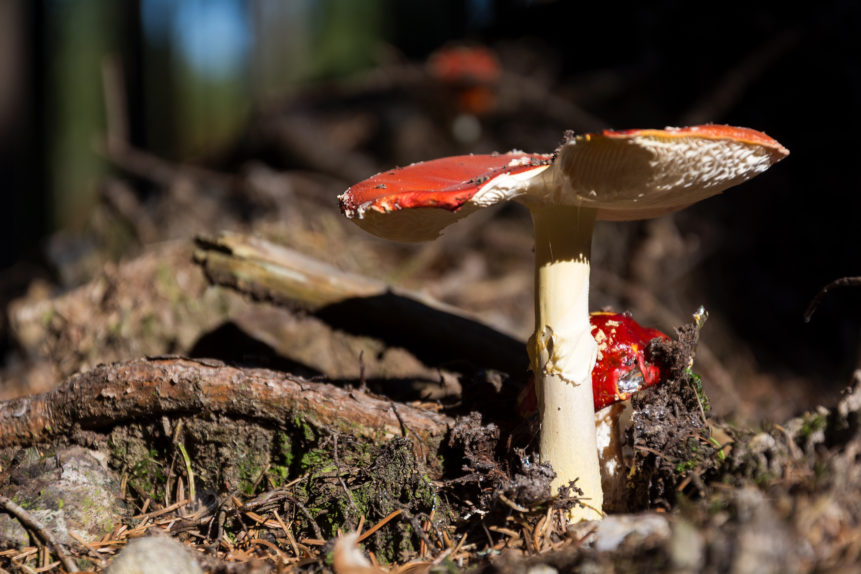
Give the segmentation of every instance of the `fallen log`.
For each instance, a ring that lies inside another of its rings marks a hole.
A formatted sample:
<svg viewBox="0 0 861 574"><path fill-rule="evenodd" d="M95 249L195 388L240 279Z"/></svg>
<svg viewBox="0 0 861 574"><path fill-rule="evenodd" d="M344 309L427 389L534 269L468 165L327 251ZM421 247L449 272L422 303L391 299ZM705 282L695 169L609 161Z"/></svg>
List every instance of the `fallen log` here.
<svg viewBox="0 0 861 574"><path fill-rule="evenodd" d="M432 443L442 438L453 421L445 415L368 394L265 369L245 369L228 366L216 361L166 357L144 359L99 366L89 371L71 376L59 387L46 393L19 398L0 403L0 448L31 445L61 437L75 429L99 431L116 425L139 421L151 421L158 416L201 416L221 415L280 427L298 417L313 426L377 441L409 434L424 443Z"/></svg>
<svg viewBox="0 0 861 574"><path fill-rule="evenodd" d="M481 368L490 368L513 374L526 372L528 361L525 343L492 327L461 309L445 304L423 294L390 286L381 281L340 270L320 260L256 237L223 232L219 237L198 237L195 258L213 283L233 288L256 299L309 311L333 327L350 333L378 338L390 345L404 347L429 365L466 361Z"/></svg>

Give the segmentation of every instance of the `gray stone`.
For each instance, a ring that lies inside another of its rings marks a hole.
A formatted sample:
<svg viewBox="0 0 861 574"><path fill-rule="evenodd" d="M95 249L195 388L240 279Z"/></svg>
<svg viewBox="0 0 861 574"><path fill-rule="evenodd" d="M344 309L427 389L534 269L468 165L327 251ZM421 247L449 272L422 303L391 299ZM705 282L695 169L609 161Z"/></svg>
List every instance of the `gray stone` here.
<svg viewBox="0 0 861 574"><path fill-rule="evenodd" d="M670 538L670 527L665 516L654 513L610 515L599 522L593 545L595 549L601 552L609 552L616 551L620 546L627 545L637 546L646 541L662 542Z"/></svg>
<svg viewBox="0 0 861 574"><path fill-rule="evenodd" d="M100 453L74 446L61 449L48 456L24 463L13 470L8 484L3 490L3 494L22 507L62 544L69 545L77 544L71 533L86 541L98 540L121 523L125 507L119 496L119 481ZM9 537L13 546L22 540L15 527L0 525L0 536Z"/></svg>
<svg viewBox="0 0 861 574"><path fill-rule="evenodd" d="M115 557L106 570L106 574L203 574L203 571L189 551L180 543L166 536L150 536L133 540Z"/></svg>

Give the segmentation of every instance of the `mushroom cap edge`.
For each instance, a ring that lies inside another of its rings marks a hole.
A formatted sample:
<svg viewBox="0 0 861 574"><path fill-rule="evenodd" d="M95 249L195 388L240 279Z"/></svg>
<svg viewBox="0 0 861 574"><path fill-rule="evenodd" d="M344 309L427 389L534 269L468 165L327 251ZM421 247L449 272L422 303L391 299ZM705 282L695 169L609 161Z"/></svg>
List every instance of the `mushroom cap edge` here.
<svg viewBox="0 0 861 574"><path fill-rule="evenodd" d="M520 152L511 152L504 154L493 154L452 156L387 170L348 188L339 198L341 211L366 231L384 238L402 241L421 241L435 239L443 228L477 210L522 195L529 185L529 180L549 167L554 157L548 154L531 154Z"/></svg>

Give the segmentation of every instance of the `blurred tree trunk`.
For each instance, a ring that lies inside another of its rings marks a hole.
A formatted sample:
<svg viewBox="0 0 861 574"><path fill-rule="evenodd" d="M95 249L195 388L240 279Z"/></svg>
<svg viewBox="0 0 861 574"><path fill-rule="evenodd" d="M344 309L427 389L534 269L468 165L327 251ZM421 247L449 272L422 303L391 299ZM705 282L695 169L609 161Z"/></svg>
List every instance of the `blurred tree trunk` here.
<svg viewBox="0 0 861 574"><path fill-rule="evenodd" d="M94 202L97 181L105 166L93 151L94 140L104 129L101 71L101 60L108 50L114 33L112 10L121 10L120 5L106 0L88 0L79 2L47 3L44 26L44 53L49 56L44 59L45 87L47 96L45 133L49 146L47 150L52 222L57 228L82 227Z"/></svg>
<svg viewBox="0 0 861 574"><path fill-rule="evenodd" d="M41 91L37 87L38 53L34 50L41 13L37 4L26 0L6 0L0 3L0 180L2 184L2 206L0 210L0 270L16 260L39 239L45 229L43 181L37 168L39 121L35 116Z"/></svg>

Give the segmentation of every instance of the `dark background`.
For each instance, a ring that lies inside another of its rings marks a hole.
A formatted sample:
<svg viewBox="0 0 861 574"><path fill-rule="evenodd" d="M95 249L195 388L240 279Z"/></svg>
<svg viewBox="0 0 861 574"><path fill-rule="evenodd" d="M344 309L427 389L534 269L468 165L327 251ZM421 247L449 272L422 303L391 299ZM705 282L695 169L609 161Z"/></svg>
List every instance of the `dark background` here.
<svg viewBox="0 0 861 574"><path fill-rule="evenodd" d="M713 122L748 126L765 131L791 150L790 157L753 182L673 216L679 234L702 248L686 258L688 268L659 268L672 308L704 303L715 316L714 345L722 356L742 352L774 380L807 385L811 400L835 395L859 363L861 288L838 289L827 296L809 325L801 319L806 305L822 286L839 277L861 275L858 135L861 128L861 8L857 2L672 2L376 1L260 2L236 0L44 1L0 1L0 295L5 302L23 293L33 276L48 277L64 290L87 278L62 274L63 262L91 248L90 226L102 179L116 170L100 151L111 107L105 94L119 93L126 109L126 137L132 145L171 160L235 171L252 157L277 169L302 169L302 158L276 157L253 143L253 125L299 93L311 112L360 109L390 116L391 130L409 125L396 112L406 105L397 93L371 102L360 97L338 97L338 91L305 91L314 86L331 86L392 61L422 65L433 51L453 41L485 45L499 55L503 68L576 105L603 126L622 129ZM486 139L451 147L452 152L520 149L552 151L565 129L592 129L591 124L538 127L534 109L523 109L521 118L485 119ZM393 149L391 132L382 131L366 151L378 168L423 159ZM122 70L120 92L106 90L105 70ZM630 226L624 241L628 247L645 228ZM144 197L153 191L142 184L137 191Z"/></svg>

